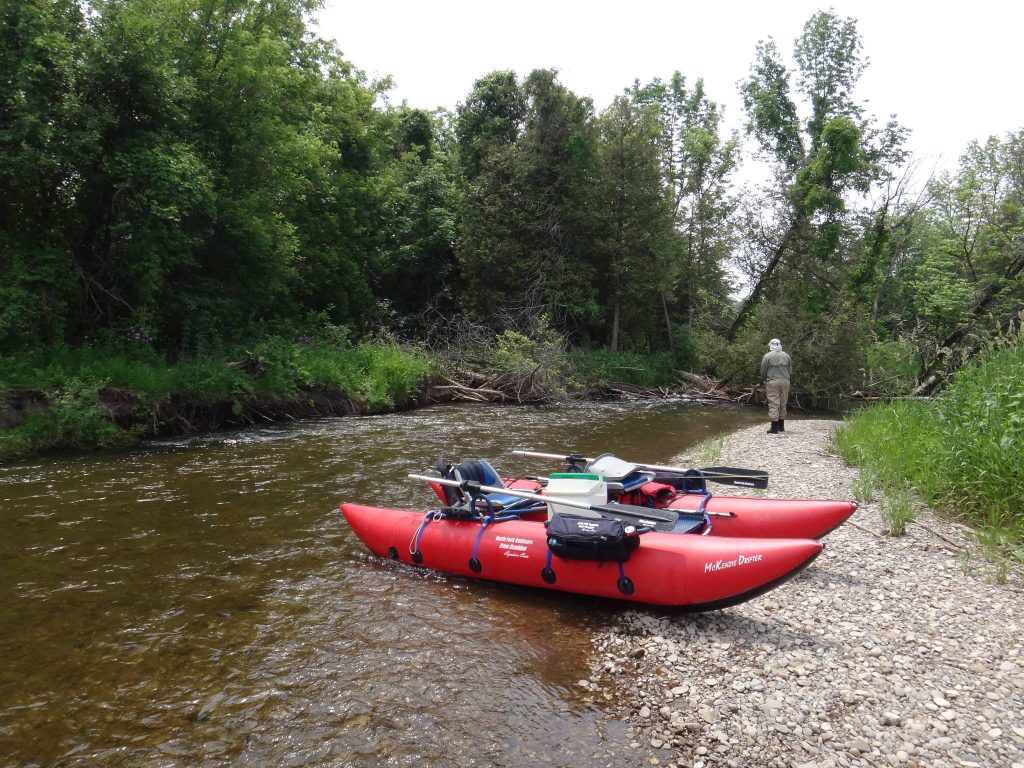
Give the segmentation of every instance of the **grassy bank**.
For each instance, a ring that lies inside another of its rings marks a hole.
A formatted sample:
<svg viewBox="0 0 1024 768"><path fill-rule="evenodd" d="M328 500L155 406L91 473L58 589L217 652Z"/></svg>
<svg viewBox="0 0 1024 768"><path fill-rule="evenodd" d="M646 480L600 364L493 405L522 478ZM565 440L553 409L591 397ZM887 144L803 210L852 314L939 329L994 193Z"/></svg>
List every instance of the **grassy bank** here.
<svg viewBox="0 0 1024 768"><path fill-rule="evenodd" d="M235 415L242 424L247 411L271 400L305 406L304 414L317 411L309 407L314 394L322 400L344 399L355 412L384 412L415 397L429 374L430 364L425 357L394 346L305 344L273 338L246 350L169 362L149 348L126 349L68 348L0 359L0 461L52 449L101 447L130 442L141 436L181 432L181 410L187 404L191 414L199 413L210 422Z"/></svg>
<svg viewBox="0 0 1024 768"><path fill-rule="evenodd" d="M913 488L935 507L978 528L987 542L1024 560L1024 346L996 350L957 374L939 398L929 401L901 401L869 408L851 416L836 434L836 447L845 460L860 467L866 492L873 484L885 488L895 515L907 516L906 506L900 502Z"/></svg>
<svg viewBox="0 0 1024 768"><path fill-rule="evenodd" d="M224 427L323 414L387 412L414 401L434 371L452 366L393 345L295 342L275 337L248 348L170 361L146 345L124 348L85 347L51 349L0 358L0 461L51 450L96 448L129 443L143 437L211 430ZM671 386L676 374L668 355L611 354L604 351L566 351L560 342L547 347L522 338L501 338L475 360L483 370L507 379L519 393L526 383L544 382L543 395L554 398L622 382L648 387Z"/></svg>

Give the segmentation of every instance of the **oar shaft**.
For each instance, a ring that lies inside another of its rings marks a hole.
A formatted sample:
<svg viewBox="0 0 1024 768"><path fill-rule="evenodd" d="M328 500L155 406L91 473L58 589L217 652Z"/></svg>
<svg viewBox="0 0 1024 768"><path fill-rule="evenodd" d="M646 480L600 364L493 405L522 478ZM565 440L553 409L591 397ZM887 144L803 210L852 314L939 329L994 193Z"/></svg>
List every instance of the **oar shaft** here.
<svg viewBox="0 0 1024 768"><path fill-rule="evenodd" d="M640 469L658 472L666 472L685 473L690 470L686 468L646 464L637 464L636 466ZM736 477L734 475L713 471L698 469L698 471L710 477Z"/></svg>
<svg viewBox="0 0 1024 768"><path fill-rule="evenodd" d="M560 460L566 460L573 458L587 462L593 461L593 458L564 454L557 454L531 451L527 450L512 450L513 455L528 456L526 457L553 459Z"/></svg>
<svg viewBox="0 0 1024 768"><path fill-rule="evenodd" d="M577 500L558 498L560 497L543 496L518 489L513 489L474 484L469 486L463 481L452 480L444 478L414 474L409 474L408 479L454 487L461 488L471 487L487 493L498 493L511 495L545 503L552 502L556 504L582 509L593 510L595 506Z"/></svg>
<svg viewBox="0 0 1024 768"><path fill-rule="evenodd" d="M535 501L590 510L604 509L604 506L593 505L573 499L535 494L527 491L507 488L473 484L473 488L488 493L498 493L516 496ZM415 474L409 474L407 479L459 488L467 487L466 482L431 476ZM710 517L735 517L733 512L705 512Z"/></svg>
<svg viewBox="0 0 1024 768"><path fill-rule="evenodd" d="M512 450L513 454L527 457L551 459L566 461L573 460L590 463L596 459L575 454L559 454L522 450ZM638 470L684 473L691 471L687 468L674 467L631 462ZM727 473L710 470L697 469L708 478L737 479L743 479L754 476L761 476L762 472L751 475ZM767 480L767 473L763 473L763 477Z"/></svg>

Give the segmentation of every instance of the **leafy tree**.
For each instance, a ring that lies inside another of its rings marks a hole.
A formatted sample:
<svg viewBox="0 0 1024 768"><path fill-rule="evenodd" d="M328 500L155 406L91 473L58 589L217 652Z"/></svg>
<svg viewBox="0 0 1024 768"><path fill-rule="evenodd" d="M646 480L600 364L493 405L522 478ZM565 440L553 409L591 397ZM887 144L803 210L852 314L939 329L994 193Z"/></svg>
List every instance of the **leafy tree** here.
<svg viewBox="0 0 1024 768"><path fill-rule="evenodd" d="M578 98L559 83L554 72L539 69L530 74L520 86L511 72L494 72L478 81L465 105L459 107L456 125L460 161L465 181L456 252L463 271L466 305L494 318L500 309L537 314L546 310L560 328L578 329L596 310L593 267L579 256L592 250L595 211L588 201L595 193L596 138L590 101Z"/></svg>
<svg viewBox="0 0 1024 768"><path fill-rule="evenodd" d="M87 144L75 124L81 107L77 85L79 62L88 43L88 33L80 5L73 1L27 0L15 3L4 3L0 12L0 276L0 350L33 345L39 341L50 344L63 340L70 297L76 283L64 255L65 214L76 198L81 179L76 167L77 156L87 151Z"/></svg>
<svg viewBox="0 0 1024 768"><path fill-rule="evenodd" d="M312 315L340 322L371 318L375 307L366 277L369 260L379 247L380 193L375 184L387 144L377 127L376 88L339 56L333 45L308 35L305 19L313 4L299 0L268 4L245 0L225 5L195 0L97 0L87 5L46 0L4 4L2 84L0 240L5 277L0 322L5 347L24 346L40 338L52 344L134 332L172 349L203 344L208 337L242 339L264 328L295 328Z"/></svg>
<svg viewBox="0 0 1024 768"><path fill-rule="evenodd" d="M416 333L423 332L424 312L429 309L447 316L458 310L457 298L462 288L454 249L460 186L443 116L402 107L388 116L392 123L394 156L379 181L384 205L382 230L386 235L372 279L375 297L386 303L391 314L390 324L398 330Z"/></svg>
<svg viewBox="0 0 1024 768"><path fill-rule="evenodd" d="M674 272L670 257L674 229L671 202L662 183L661 160L658 143L662 128L656 106L644 105L625 94L617 98L599 119L601 171L604 196L602 206L604 224L599 251L601 272L607 276L603 282L603 300L607 307L606 318L610 320L609 350L614 353L619 351L620 330L625 328L635 341L652 334L652 314L649 308L653 297L660 294L662 286L671 286ZM655 314L653 326L658 322Z"/></svg>
<svg viewBox="0 0 1024 768"><path fill-rule="evenodd" d="M853 98L854 88L866 64L861 55L861 42L853 19L841 19L831 12L820 12L809 20L795 46L796 77L794 85L773 41L760 42L755 63L742 89L749 129L774 167L776 188L773 205L778 218L769 228L770 240L750 272L752 288L726 334L733 340L752 309L772 285L783 278L775 290L797 306L819 312L829 304L829 296L841 282L841 272L853 258L848 244L855 235L848 205L849 195L866 193L874 183L891 177L890 168L903 160L904 131L893 120L880 129ZM809 118L801 120L798 99L802 97L809 106ZM785 290L785 274L797 277Z"/></svg>
<svg viewBox="0 0 1024 768"><path fill-rule="evenodd" d="M955 174L945 173L930 185L933 202L922 225L923 234L914 257L904 267L903 276L913 300L912 314L922 342L923 362L921 377L929 388L981 350L989 338L1008 333L1024 309L1024 171L1024 130L1000 139L992 137L983 144L975 142L968 147Z"/></svg>
<svg viewBox="0 0 1024 768"><path fill-rule="evenodd" d="M657 79L642 88L636 83L631 90L639 100L657 106L662 122L660 138L663 173L678 232L673 271L662 275L665 290L662 294L663 309L668 320L670 302L675 314L689 326L711 327L718 324L729 305L730 283L724 267L735 245L735 226L732 219L737 205L729 178L739 164L738 136L723 137L721 129L722 109L707 97L702 79L698 79L691 90L687 88L685 78L677 71L667 83Z"/></svg>
<svg viewBox="0 0 1024 768"><path fill-rule="evenodd" d="M594 203L597 192L597 137L591 100L577 96L558 82L556 71L535 69L524 81L524 91L527 101L526 129L520 142L523 179L525 183L522 214L524 245L531 258L533 277L528 293L536 304L547 309L556 322L568 329L579 329L596 314L596 287L598 277L588 256L595 248L595 235L599 214Z"/></svg>
<svg viewBox="0 0 1024 768"><path fill-rule="evenodd" d="M526 109L525 97L513 71L495 71L477 80L465 104L458 107L455 132L457 137L459 158L463 174L467 179L474 180L484 170L482 165L509 148L514 146L522 132Z"/></svg>

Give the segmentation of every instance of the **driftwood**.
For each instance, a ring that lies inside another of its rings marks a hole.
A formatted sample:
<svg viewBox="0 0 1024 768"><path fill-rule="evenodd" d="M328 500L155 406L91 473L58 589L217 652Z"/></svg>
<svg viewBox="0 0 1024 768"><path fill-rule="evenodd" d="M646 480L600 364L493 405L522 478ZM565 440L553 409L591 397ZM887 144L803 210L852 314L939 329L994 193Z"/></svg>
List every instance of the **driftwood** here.
<svg viewBox="0 0 1024 768"><path fill-rule="evenodd" d="M916 520L908 521L908 524L915 525L921 528L945 542L957 551L963 550L964 546L954 541L930 527Z"/></svg>
<svg viewBox="0 0 1024 768"><path fill-rule="evenodd" d="M441 382L433 384L429 389L429 399L436 401L459 401L505 403L541 403L556 400L555 394L537 381L538 368L516 374L503 373L487 375L476 371L462 370L451 371L449 375L441 376Z"/></svg>
<svg viewBox="0 0 1024 768"><path fill-rule="evenodd" d="M648 387L627 382L610 382L604 385L579 391L566 393L554 389L542 380L541 366L515 372L485 373L467 368L451 369L428 388L428 400L529 404L549 403L564 398L610 398L649 399L676 397L734 403L759 404L765 402L764 393L756 388L736 389L713 377L682 371L676 372L679 379L673 386Z"/></svg>

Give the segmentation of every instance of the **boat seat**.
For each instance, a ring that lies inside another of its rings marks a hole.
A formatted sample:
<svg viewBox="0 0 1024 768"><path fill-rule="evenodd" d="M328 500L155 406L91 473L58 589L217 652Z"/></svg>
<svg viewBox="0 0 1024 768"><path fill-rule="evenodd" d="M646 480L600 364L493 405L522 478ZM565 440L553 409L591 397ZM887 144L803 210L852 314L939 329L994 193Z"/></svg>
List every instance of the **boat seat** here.
<svg viewBox="0 0 1024 768"><path fill-rule="evenodd" d="M655 473L641 470L638 465L627 462L616 457L612 454L602 454L587 464L586 471L595 473L601 476L607 484L609 492L627 492L635 489L654 479Z"/></svg>
<svg viewBox="0 0 1024 768"><path fill-rule="evenodd" d="M462 481L474 481L488 486L504 488L504 483L501 477L485 459L470 459L462 462L452 469L455 479ZM494 493L482 493L495 508L507 510L514 507L526 507L537 503L517 495Z"/></svg>

